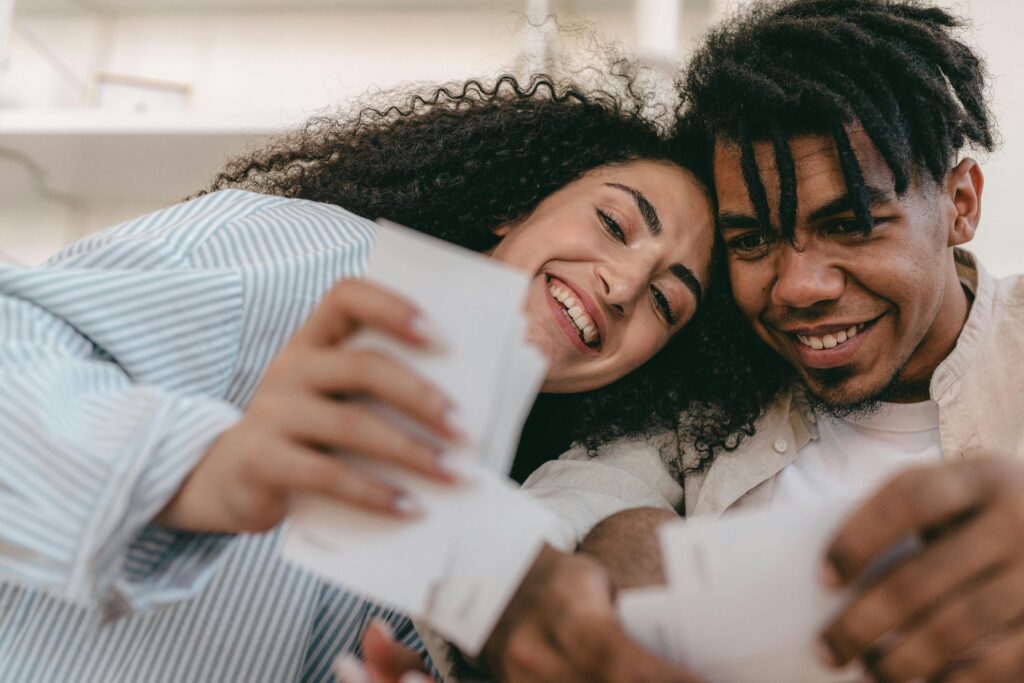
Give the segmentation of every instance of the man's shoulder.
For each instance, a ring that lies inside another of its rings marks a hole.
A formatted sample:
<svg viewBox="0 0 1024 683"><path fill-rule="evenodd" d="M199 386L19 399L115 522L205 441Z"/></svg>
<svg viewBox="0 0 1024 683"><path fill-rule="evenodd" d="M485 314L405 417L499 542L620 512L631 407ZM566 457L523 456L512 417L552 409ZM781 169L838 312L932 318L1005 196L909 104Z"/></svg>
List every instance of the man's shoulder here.
<svg viewBox="0 0 1024 683"><path fill-rule="evenodd" d="M997 301L1008 307L1011 314L1018 320L1024 321L1024 272L994 279Z"/></svg>

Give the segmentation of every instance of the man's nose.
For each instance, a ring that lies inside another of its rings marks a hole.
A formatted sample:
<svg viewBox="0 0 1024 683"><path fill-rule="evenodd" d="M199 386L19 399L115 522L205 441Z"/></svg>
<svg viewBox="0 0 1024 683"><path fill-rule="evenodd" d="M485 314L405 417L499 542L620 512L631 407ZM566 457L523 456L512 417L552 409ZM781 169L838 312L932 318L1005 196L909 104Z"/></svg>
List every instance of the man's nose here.
<svg viewBox="0 0 1024 683"><path fill-rule="evenodd" d="M836 300L841 296L845 286L845 274L812 248L787 245L782 248L779 256L776 277L771 293L771 300L774 305L792 308L808 308L823 302Z"/></svg>

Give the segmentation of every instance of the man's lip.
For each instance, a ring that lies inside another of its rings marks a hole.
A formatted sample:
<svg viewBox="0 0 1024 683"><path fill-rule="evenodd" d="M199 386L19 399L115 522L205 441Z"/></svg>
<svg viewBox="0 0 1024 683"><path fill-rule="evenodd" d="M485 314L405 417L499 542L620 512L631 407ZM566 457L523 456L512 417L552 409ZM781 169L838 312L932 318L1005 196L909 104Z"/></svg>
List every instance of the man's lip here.
<svg viewBox="0 0 1024 683"><path fill-rule="evenodd" d="M804 327L786 328L773 325L774 328L780 332L790 335L810 336L819 337L829 334L834 334L841 331L845 331L852 327L871 324L878 320L882 316L880 315L873 318L841 323L820 324L812 327Z"/></svg>
<svg viewBox="0 0 1024 683"><path fill-rule="evenodd" d="M862 323L852 323L846 327L833 325L802 328L798 331L784 331L788 345L796 352L801 365L816 369L824 369L844 366L852 362L857 353L866 340L874 332L875 324L885 314ZM862 326L856 336L831 348L815 349L805 345L797 339L797 335L806 336L816 336L830 334L829 330L836 331L847 329L854 325ZM805 334L804 329L814 331Z"/></svg>
<svg viewBox="0 0 1024 683"><path fill-rule="evenodd" d="M606 322L594 300L591 296L570 282L552 274L547 274L548 280L553 280L569 289L584 308L586 313L595 324L598 333L599 345L603 346L606 340Z"/></svg>

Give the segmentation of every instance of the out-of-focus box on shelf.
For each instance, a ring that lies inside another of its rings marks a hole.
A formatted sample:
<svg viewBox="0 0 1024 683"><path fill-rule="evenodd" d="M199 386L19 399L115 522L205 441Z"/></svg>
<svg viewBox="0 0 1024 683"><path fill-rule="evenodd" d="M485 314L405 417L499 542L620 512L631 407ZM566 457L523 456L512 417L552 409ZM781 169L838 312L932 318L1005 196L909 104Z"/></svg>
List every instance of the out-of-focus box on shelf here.
<svg viewBox="0 0 1024 683"><path fill-rule="evenodd" d="M175 82L124 74L119 74L100 71L96 73L87 98L89 106L104 110L132 111L141 114L152 112L179 112L188 110L191 104L193 88L190 84Z"/></svg>

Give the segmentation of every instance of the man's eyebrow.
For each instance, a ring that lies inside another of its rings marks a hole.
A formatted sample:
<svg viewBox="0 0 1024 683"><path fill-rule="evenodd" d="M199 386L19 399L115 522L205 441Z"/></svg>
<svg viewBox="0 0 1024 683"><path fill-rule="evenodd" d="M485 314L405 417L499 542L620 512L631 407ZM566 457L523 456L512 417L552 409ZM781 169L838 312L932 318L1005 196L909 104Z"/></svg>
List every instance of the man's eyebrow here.
<svg viewBox="0 0 1024 683"><path fill-rule="evenodd" d="M716 221L720 230L739 229L750 229L759 228L762 226L756 217L750 215L726 211L719 213Z"/></svg>
<svg viewBox="0 0 1024 683"><path fill-rule="evenodd" d="M659 217L653 206L641 192L627 185L611 182L605 185L620 190L630 195L634 201L643 219L652 235L657 236L662 232L662 225Z"/></svg>
<svg viewBox="0 0 1024 683"><path fill-rule="evenodd" d="M811 222L831 216L853 210L855 201L852 194L848 193L831 200L814 210L808 215L807 220ZM718 228L722 231L732 229L756 229L762 226L756 217L741 213L724 211L719 213L717 220ZM891 191L868 185L864 187L868 197L868 204L872 207L893 201L895 197Z"/></svg>
<svg viewBox="0 0 1024 683"><path fill-rule="evenodd" d="M702 286L691 269L684 265L678 263L670 265L669 270L672 275L682 282L694 295L698 304L702 301Z"/></svg>
<svg viewBox="0 0 1024 683"><path fill-rule="evenodd" d="M812 222L827 217L853 210L856 203L852 193L848 193L838 197L817 208L809 213L807 220ZM872 207L893 201L895 197L891 191L869 185L865 185L869 206Z"/></svg>

